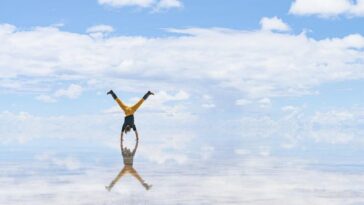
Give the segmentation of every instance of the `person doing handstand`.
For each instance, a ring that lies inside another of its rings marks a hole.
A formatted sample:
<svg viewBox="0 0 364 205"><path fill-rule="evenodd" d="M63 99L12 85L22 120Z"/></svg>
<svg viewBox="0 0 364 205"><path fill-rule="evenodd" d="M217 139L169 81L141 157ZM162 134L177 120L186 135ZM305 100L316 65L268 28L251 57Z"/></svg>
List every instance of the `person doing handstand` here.
<svg viewBox="0 0 364 205"><path fill-rule="evenodd" d="M137 103L132 106L128 106L123 103L116 95L113 91L114 90L109 90L111 91L107 92L108 96L110 94L124 112L125 113L125 117L124 122L122 128L122 132L126 132L125 133L129 132L131 128L135 131L136 131L136 127L134 121L134 114L136 111L141 105L150 95L154 95L154 93L150 91L147 92Z"/></svg>

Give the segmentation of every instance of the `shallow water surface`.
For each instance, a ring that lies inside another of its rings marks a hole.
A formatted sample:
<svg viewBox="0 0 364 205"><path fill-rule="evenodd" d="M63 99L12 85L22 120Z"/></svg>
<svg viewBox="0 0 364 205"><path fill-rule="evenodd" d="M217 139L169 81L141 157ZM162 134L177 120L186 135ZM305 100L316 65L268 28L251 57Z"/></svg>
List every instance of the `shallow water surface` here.
<svg viewBox="0 0 364 205"><path fill-rule="evenodd" d="M312 163L307 161L289 158L266 156L236 155L227 159L215 157L202 159L191 153L190 156L195 156L182 163L177 163L173 160L162 163L151 162L144 159L136 153L132 167L134 171L125 172L117 179L125 166L121 157L117 152L110 153L72 150L72 156L49 152L41 154L14 149L0 152L4 154L11 154L12 160L2 160L0 175L0 204L124 204L270 204L364 204L364 164L326 163ZM113 187L108 191L105 187L110 185L113 181ZM152 186L147 189L145 184Z"/></svg>

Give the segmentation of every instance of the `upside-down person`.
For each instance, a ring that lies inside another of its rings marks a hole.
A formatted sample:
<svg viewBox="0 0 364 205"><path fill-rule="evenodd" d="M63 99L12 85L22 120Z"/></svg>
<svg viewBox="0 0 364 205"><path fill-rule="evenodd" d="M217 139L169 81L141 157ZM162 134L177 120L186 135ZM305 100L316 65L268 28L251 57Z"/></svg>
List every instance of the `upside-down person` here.
<svg viewBox="0 0 364 205"><path fill-rule="evenodd" d="M147 184L133 167L133 161L138 145L139 140L138 133L135 129L136 140L136 143L134 148L132 152L130 149L123 146L123 131L121 134L120 145L123 158L124 166L117 176L111 181L110 185L105 187L108 191L112 191L111 190L118 181L127 173L129 173L137 179L147 191L151 188L151 185Z"/></svg>
<svg viewBox="0 0 364 205"><path fill-rule="evenodd" d="M136 111L141 105L150 95L154 95L154 93L150 91L147 92L137 103L132 106L128 106L123 103L116 95L113 91L114 90L110 90L107 94L110 94L118 104L125 114L125 117L124 122L122 128L122 132L128 133L132 128L135 132L136 131L136 127L134 121L134 114Z"/></svg>

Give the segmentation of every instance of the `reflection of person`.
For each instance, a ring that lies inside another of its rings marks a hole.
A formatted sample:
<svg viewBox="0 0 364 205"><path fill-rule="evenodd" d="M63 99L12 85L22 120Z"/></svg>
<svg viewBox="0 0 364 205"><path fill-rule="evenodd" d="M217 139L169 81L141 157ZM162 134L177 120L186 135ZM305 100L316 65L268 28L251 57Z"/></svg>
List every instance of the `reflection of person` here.
<svg viewBox="0 0 364 205"><path fill-rule="evenodd" d="M135 129L136 141L136 143L134 148L132 152L129 148L123 146L123 132L121 132L121 150L123 158L124 166L122 169L112 182L105 188L109 191L110 191L117 182L127 173L129 173L137 179L147 191L151 188L151 185L148 185L141 177L138 173L133 167L133 161L138 145L139 140L138 133Z"/></svg>
<svg viewBox="0 0 364 205"><path fill-rule="evenodd" d="M136 111L141 105L150 95L154 95L155 94L150 91L149 91L144 95L142 99L140 99L137 103L132 106L131 107L124 104L116 95L113 91L114 90L110 90L107 94L110 94L118 104L121 108L124 111L125 115L124 123L122 127L122 132L126 131L125 132L125 133L129 132L132 127L134 131L136 131L136 127L134 123L134 115L133 115Z"/></svg>

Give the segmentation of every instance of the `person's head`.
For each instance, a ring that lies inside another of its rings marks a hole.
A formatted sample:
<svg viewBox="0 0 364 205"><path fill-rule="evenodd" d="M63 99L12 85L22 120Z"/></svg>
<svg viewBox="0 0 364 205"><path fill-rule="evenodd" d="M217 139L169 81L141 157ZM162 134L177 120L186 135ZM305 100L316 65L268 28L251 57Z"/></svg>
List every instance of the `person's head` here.
<svg viewBox="0 0 364 205"><path fill-rule="evenodd" d="M131 129L131 126L129 125L128 124L125 128L124 132L125 132L126 135Z"/></svg>
<svg viewBox="0 0 364 205"><path fill-rule="evenodd" d="M132 152L129 148L124 148L123 151L125 156L129 156L129 157L133 155Z"/></svg>

